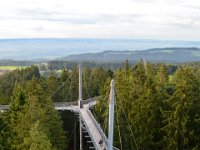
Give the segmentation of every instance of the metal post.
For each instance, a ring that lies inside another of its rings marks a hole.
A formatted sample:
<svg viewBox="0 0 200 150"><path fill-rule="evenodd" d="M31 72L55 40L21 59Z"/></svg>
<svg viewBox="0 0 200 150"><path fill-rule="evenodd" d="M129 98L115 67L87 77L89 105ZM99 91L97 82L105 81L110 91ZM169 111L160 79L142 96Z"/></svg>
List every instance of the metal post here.
<svg viewBox="0 0 200 150"><path fill-rule="evenodd" d="M79 98L78 102L79 104L79 108L82 108L83 107L82 100L82 66L83 65L79 64ZM82 133L82 125L81 116L79 113L79 118L80 132L80 150L83 150L83 146Z"/></svg>
<svg viewBox="0 0 200 150"><path fill-rule="evenodd" d="M76 132L77 128L76 123L76 114L74 117L75 122L74 120L75 126L74 139L74 150L78 150L76 148Z"/></svg>
<svg viewBox="0 0 200 150"><path fill-rule="evenodd" d="M82 127L81 116L79 114L79 118L80 128L80 150L83 150L83 146L82 133Z"/></svg>
<svg viewBox="0 0 200 150"><path fill-rule="evenodd" d="M78 101L79 105L79 108L82 108L83 107L82 100L82 66L83 65L79 64L79 103Z"/></svg>
<svg viewBox="0 0 200 150"><path fill-rule="evenodd" d="M113 135L114 119L114 101L115 97L114 88L115 84L114 86L114 80L112 80L110 85L111 87L110 91L110 95L109 110L109 126L108 141L108 150L112 150L113 148Z"/></svg>

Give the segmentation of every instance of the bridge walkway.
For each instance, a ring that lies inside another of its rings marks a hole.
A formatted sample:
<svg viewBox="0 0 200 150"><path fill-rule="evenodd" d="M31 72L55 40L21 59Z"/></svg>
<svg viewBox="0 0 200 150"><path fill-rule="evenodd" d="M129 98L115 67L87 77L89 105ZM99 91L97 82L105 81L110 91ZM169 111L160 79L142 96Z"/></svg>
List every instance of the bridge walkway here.
<svg viewBox="0 0 200 150"><path fill-rule="evenodd" d="M92 141L95 148L95 149L100 150L106 150L108 146L108 140L101 128L100 126L92 114L89 109L89 104L86 104L82 107L84 108L79 109L79 113L81 117L81 119L85 127L85 129L88 133Z"/></svg>

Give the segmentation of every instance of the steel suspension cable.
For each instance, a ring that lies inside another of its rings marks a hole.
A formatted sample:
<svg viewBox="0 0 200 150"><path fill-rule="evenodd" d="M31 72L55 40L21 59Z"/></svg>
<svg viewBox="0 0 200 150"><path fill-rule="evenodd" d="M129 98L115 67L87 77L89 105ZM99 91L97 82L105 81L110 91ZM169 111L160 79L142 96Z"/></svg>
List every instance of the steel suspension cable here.
<svg viewBox="0 0 200 150"><path fill-rule="evenodd" d="M61 88L63 88L66 83L71 79L72 79L73 76L75 75L75 72L73 72L68 79L61 84L55 91L55 93L54 91L51 95L52 98ZM72 84L72 80L71 81L71 83L70 88ZM68 92L68 94L69 94L69 93Z"/></svg>
<svg viewBox="0 0 200 150"><path fill-rule="evenodd" d="M117 119L118 133L119 134L120 146L121 150L123 150L122 142L121 138L121 134L120 129L119 121L118 108L117 101L115 99L116 108L117 112L116 110Z"/></svg>
<svg viewBox="0 0 200 150"><path fill-rule="evenodd" d="M138 150L138 146L135 138L131 127L129 123L128 118L126 114L124 109L123 104L117 95L116 93L116 98L117 96L119 100L122 107L122 110L124 115L130 131L131 132L131 136L133 139L137 150Z"/></svg>

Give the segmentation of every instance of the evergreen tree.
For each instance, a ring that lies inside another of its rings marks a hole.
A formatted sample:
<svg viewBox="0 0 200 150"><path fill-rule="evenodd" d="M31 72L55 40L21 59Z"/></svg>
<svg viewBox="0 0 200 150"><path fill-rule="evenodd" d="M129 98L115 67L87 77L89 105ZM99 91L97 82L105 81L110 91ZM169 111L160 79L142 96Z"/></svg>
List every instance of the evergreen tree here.
<svg viewBox="0 0 200 150"><path fill-rule="evenodd" d="M42 130L41 126L39 121L37 121L33 127L32 126L29 132L30 136L31 137L24 138L24 140L23 144L25 149L34 150L51 150L53 149L49 139L45 132L45 131Z"/></svg>
<svg viewBox="0 0 200 150"><path fill-rule="evenodd" d="M164 64L160 64L162 65L159 65L158 70L156 76L157 89L158 87L162 88L168 84L168 75L167 68Z"/></svg>
<svg viewBox="0 0 200 150"><path fill-rule="evenodd" d="M32 120L35 123L38 119L41 123L41 127L42 125L44 129L46 129L47 136L49 137L53 148L54 148L57 150L61 150L65 148L66 146L66 138L65 133L62 128L62 122L60 117L57 111L56 111L52 102L48 95L47 95L42 87L39 83L39 80L35 80L33 79L29 84L27 87L28 87L28 91L29 101L28 99L29 104L29 108ZM33 110L37 110L33 107L38 107L39 110L35 111L35 115ZM39 113L40 118L37 118L37 117Z"/></svg>
<svg viewBox="0 0 200 150"><path fill-rule="evenodd" d="M51 74L47 81L48 92L49 92L52 97L53 101L64 101L61 99L63 99L61 95L63 94L58 92L61 92L57 90L61 90L59 88L61 84L59 80L58 79L55 74Z"/></svg>
<svg viewBox="0 0 200 150"><path fill-rule="evenodd" d="M63 69L61 73L61 82L64 82L68 80L70 75L69 76L69 71L65 69Z"/></svg>
<svg viewBox="0 0 200 150"><path fill-rule="evenodd" d="M7 121L6 116L7 118L7 113L3 112L5 113L0 112L0 150L9 150L10 148L11 137L11 133L8 122Z"/></svg>
<svg viewBox="0 0 200 150"><path fill-rule="evenodd" d="M167 111L164 112L166 126L164 128L166 135L164 139L166 149L170 149L181 150L191 149L195 150L200 149L200 120L199 122L200 116L200 99L199 101L200 95L199 96L200 90L200 85L199 81L197 77L192 69L187 67L184 67L177 70L174 80L176 88L176 89L174 93L171 98L170 98L168 103L170 103L171 109Z"/></svg>
<svg viewBox="0 0 200 150"><path fill-rule="evenodd" d="M62 122L57 111L55 109L52 102L49 97L48 93L45 90L43 85L42 87L39 79L33 78L33 80L27 83L24 90L20 88L16 88L16 90L11 103L10 110L10 125L13 133L11 145L11 149L19 150L23 149L27 149L27 146L31 148L31 144L28 144L28 140L32 139L34 135L30 132L35 130L34 125L40 122L40 126L42 130L37 132L45 135L41 136L48 144L48 140L52 146L52 149L59 150L63 150L66 146L66 137L64 132L62 128Z"/></svg>
<svg viewBox="0 0 200 150"><path fill-rule="evenodd" d="M146 80L144 84L144 88L142 93L139 96L133 103L133 108L132 106L130 121L131 119L131 124L133 129L137 144L139 149L143 150L148 149L160 149L160 145L158 143L160 136L160 132L159 132L161 125L162 127L161 119L160 104L161 104L160 100L158 96L158 92L156 90L155 76L152 68L148 63L147 65L146 76Z"/></svg>

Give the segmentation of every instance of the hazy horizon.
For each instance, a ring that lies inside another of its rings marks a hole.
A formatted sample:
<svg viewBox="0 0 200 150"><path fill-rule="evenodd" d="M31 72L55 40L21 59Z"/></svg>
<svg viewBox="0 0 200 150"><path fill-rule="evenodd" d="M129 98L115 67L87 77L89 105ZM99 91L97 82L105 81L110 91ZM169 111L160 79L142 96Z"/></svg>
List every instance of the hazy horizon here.
<svg viewBox="0 0 200 150"><path fill-rule="evenodd" d="M164 40L142 39L100 39L78 38L30 38L28 39L0 39L0 59L28 60L41 59L53 59L67 56L75 54L88 53L93 53L105 51L120 51L127 50L131 51L140 50L145 50L153 48L179 47L195 47L200 48L200 41L190 41Z"/></svg>

